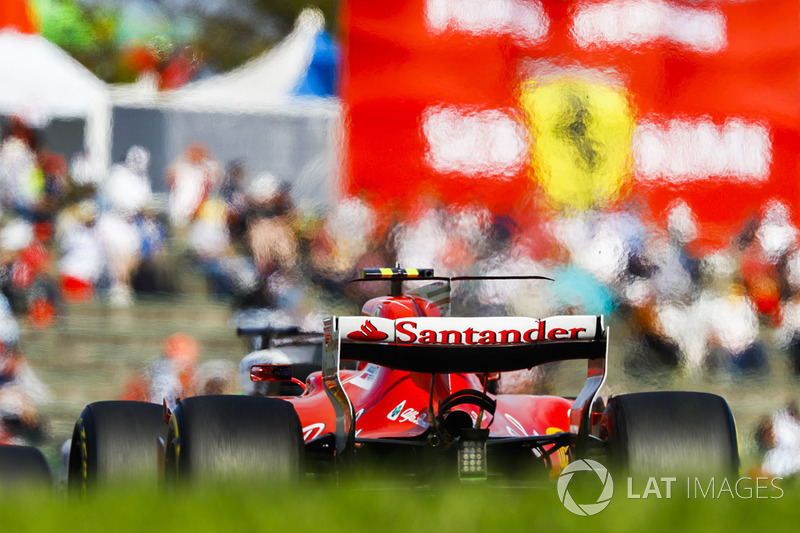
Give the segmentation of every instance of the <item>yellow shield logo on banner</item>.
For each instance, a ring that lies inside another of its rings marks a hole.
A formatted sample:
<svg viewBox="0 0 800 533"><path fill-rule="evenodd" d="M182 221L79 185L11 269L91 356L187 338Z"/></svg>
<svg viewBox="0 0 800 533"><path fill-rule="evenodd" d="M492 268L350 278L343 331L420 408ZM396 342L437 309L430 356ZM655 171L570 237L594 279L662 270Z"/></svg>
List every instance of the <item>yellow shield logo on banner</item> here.
<svg viewBox="0 0 800 533"><path fill-rule="evenodd" d="M577 209L601 208L611 205L626 194L630 187L632 159L631 146L634 124L633 112L625 88L610 84L592 83L579 79L563 78L545 81L533 79L522 84L520 104L528 119L531 149L531 176L542 188L556 208Z"/></svg>

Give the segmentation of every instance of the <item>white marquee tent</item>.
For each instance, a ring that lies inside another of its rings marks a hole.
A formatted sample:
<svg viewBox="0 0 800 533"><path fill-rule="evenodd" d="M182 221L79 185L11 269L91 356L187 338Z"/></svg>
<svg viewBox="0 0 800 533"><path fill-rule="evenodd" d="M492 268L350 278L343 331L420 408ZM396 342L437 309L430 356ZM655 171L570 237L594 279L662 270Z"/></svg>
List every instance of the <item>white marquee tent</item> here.
<svg viewBox="0 0 800 533"><path fill-rule="evenodd" d="M317 36L324 31L324 18L318 10L307 9L300 14L291 33L278 45L234 70L194 82L169 92L158 92L152 80L144 79L134 84L114 87L112 94L114 104L129 107L155 107L201 111L228 111L254 113L265 111L300 109L306 112L329 115L338 113L339 104L336 98L312 98L295 96L293 91L311 63Z"/></svg>
<svg viewBox="0 0 800 533"><path fill-rule="evenodd" d="M207 145L223 165L234 160L243 161L251 177L264 171L290 183L297 201L319 206L328 204L336 194L337 140L341 106L338 98L297 95L295 90L312 63L318 38L324 30L324 19L317 10L305 10L298 18L293 31L280 43L268 51L234 70L194 82L172 91L158 91L152 80L112 88L113 137L111 156L114 161L120 160L129 146L139 144L151 152L151 172L156 190L165 186L160 179L169 163L181 152L188 142L198 141Z"/></svg>
<svg viewBox="0 0 800 533"><path fill-rule="evenodd" d="M2 30L0 34L0 114L19 116L35 127L45 126L51 119L85 119L84 147L100 166L107 164L109 147L110 103L108 86L60 48L40 35L22 34L12 30Z"/></svg>
<svg viewBox="0 0 800 533"><path fill-rule="evenodd" d="M317 35L324 30L324 19L318 11L307 9L301 13L296 22L293 32L274 48L230 72L192 83L173 91L171 98L176 105L195 108L213 106L215 110L226 109L248 109L253 110L290 105L299 99L293 95L293 90L311 63ZM317 99L315 108L333 110L331 99ZM304 107L311 103L306 97L300 102Z"/></svg>

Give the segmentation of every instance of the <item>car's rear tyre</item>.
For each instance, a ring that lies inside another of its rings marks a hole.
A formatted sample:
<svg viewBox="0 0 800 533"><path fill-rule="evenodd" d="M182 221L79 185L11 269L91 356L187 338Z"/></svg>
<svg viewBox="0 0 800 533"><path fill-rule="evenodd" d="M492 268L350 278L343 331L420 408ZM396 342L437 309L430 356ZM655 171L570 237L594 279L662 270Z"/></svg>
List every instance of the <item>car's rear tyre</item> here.
<svg viewBox="0 0 800 533"><path fill-rule="evenodd" d="M23 487L35 487L50 488L52 484L51 472L46 460L39 449L29 446L9 446L0 446L0 489L8 490Z"/></svg>
<svg viewBox="0 0 800 533"><path fill-rule="evenodd" d="M162 406L152 403L128 401L105 401L89 404L81 414L74 428L68 465L68 482L71 489L84 491L97 484L111 484L135 482L156 485L159 478L159 439L165 440L167 432Z"/></svg>
<svg viewBox="0 0 800 533"><path fill-rule="evenodd" d="M250 479L265 482L287 482L297 479L302 467L304 448L300 422L294 407L288 402L274 398L220 395L188 398L180 401L172 415L167 440L165 460L165 477L168 483L178 480L209 481Z"/></svg>
<svg viewBox="0 0 800 533"><path fill-rule="evenodd" d="M739 466L738 445L735 424L731 411L723 398L712 394L692 392L649 392L622 395L610 398L600 424L599 437L606 441L609 466L634 477L677 476L703 477L737 475Z"/></svg>

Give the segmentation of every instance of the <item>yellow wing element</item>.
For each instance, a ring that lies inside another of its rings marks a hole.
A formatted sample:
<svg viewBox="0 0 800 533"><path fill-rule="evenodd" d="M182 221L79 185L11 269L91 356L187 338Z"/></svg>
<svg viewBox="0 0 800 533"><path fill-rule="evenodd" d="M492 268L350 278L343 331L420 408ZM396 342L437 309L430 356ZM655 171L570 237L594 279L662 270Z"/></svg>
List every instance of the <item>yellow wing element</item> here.
<svg viewBox="0 0 800 533"><path fill-rule="evenodd" d="M593 83L573 78L561 78L543 82L536 79L525 81L522 86L520 105L530 123L531 162L531 177L539 183L556 208L579 209L599 208L611 205L626 194L630 188L632 160L631 145L635 123L633 110L624 87Z"/></svg>

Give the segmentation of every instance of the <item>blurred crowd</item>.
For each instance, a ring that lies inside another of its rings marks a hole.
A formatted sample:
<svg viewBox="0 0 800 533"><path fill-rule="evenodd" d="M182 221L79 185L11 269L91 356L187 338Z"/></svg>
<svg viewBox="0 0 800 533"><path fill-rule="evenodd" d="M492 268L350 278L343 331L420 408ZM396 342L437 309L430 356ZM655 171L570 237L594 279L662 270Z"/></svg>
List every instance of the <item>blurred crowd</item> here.
<svg viewBox="0 0 800 533"><path fill-rule="evenodd" d="M178 399L197 395L234 394L239 392L235 363L226 360L212 359L201 362L201 344L192 336L179 332L169 336L164 340L160 356L148 367L128 380L120 397L123 400L157 403L165 403L169 409L174 409Z"/></svg>
<svg viewBox="0 0 800 533"><path fill-rule="evenodd" d="M745 222L725 247L710 249L701 241L698 226L691 209L684 202L672 205L663 223L652 221L631 205L612 211L585 211L580 213L537 215L523 223L464 206L448 208L426 206L400 223L368 236L346 264L394 264L395 260L410 267L434 266L439 275L544 275L555 281L462 282L453 286L453 305L458 314L515 314L531 316L583 313L605 315L607 320L622 328L615 345L626 347L625 364L630 373L650 372L657 368L697 372L730 372L736 375L762 374L788 366L795 375L800 375L800 243L787 206L777 202L763 206L757 218Z"/></svg>
<svg viewBox="0 0 800 533"><path fill-rule="evenodd" d="M221 162L202 144L190 144L162 176L170 191L165 201L152 193L148 151L136 145L103 176L81 153L68 164L63 156L50 152L22 122L11 120L0 143L0 286L13 312L35 327L48 327L58 318L63 302L105 297L111 306L131 306L137 293L161 293L177 291L176 275L164 265L175 261L175 252L206 276L211 294L230 298L236 310L265 309L289 313L295 322L326 311L326 304L341 297L355 305L365 290L346 286L362 266L401 265L435 267L438 274L540 274L556 281L465 284L462 301L469 312L507 312L541 316L569 312L603 313L626 322L650 359L665 365L692 368L730 367L759 372L769 368L768 352L777 347L790 358L793 370L800 373L800 258L797 232L787 206L777 203L763 207L758 217L745 223L727 247L709 252L698 249L698 229L688 205L673 205L664 224L656 224L633 205L610 211L502 217L473 206L443 207L423 199L399 221L351 197L324 213L303 211L294 205L290 184L268 173L250 174L244 161Z"/></svg>
<svg viewBox="0 0 800 533"><path fill-rule="evenodd" d="M359 313L359 304L387 288L370 284L349 284L361 268L387 266L434 267L437 275L543 275L554 280L464 281L452 286L453 314L548 316L573 313L603 314L625 331L625 367L632 375L660 369L694 372L729 372L735 375L764 374L784 367L800 377L800 234L793 224L789 207L778 202L763 206L754 218L744 222L726 246L705 250L693 212L686 203L675 203L661 222L650 220L646 210L632 203L613 210L560 213L542 210L518 216L498 216L478 206L442 206L424 197L400 219L356 198L343 198L327 212L306 211L295 205L290 184L268 173L251 173L245 161L219 162L205 145L193 143L170 165L164 180L170 190L165 199L153 194L148 151L136 145L104 175L81 153L70 162L40 144L33 130L11 119L0 141L0 306L9 328L0 328L0 411L4 410L3 391L25 374L18 343L18 319L35 328L48 328L69 310L65 303L101 298L115 308L134 305L137 295L180 291L180 268L192 268L206 278L209 294L229 300L238 325L298 326L309 331L318 330L325 313ZM196 367L198 347L186 339L173 340L164 353L163 373L155 366L152 375L173 376L165 381L133 380L124 396L131 398L178 397L172 391L189 386L178 362L189 361ZM9 419L35 421L22 400ZM210 380L209 390L224 389L220 380Z"/></svg>

